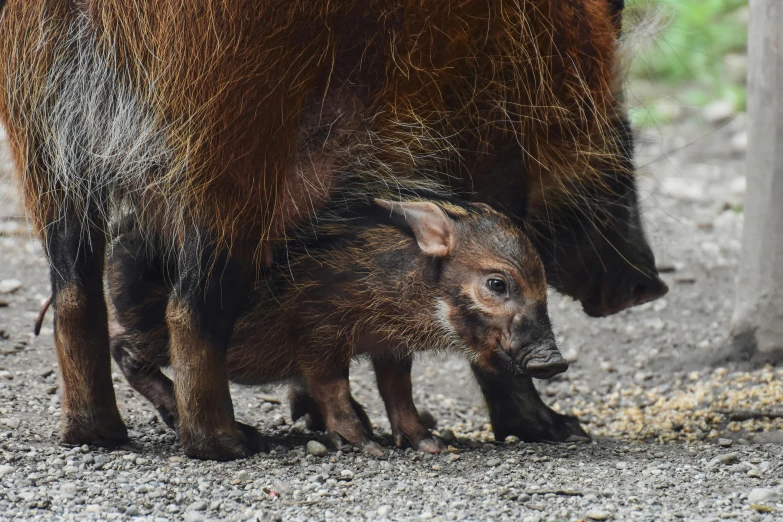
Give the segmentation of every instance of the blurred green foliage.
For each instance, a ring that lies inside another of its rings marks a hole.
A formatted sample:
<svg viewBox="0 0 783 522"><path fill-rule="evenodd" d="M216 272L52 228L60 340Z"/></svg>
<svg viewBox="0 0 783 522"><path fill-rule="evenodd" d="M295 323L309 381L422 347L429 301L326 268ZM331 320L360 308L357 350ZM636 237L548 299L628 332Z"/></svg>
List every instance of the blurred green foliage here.
<svg viewBox="0 0 783 522"><path fill-rule="evenodd" d="M738 111L745 109L744 61L741 56L746 53L748 0L626 0L625 25L633 34L635 26L643 34L652 20L657 21L662 29L658 32L643 38L644 42L635 48L631 69L631 78L654 84L669 97L669 108L672 102L693 107L701 107L715 100L730 100ZM634 110L636 122L643 125L667 120L671 112L665 103L661 106L648 106L641 110Z"/></svg>

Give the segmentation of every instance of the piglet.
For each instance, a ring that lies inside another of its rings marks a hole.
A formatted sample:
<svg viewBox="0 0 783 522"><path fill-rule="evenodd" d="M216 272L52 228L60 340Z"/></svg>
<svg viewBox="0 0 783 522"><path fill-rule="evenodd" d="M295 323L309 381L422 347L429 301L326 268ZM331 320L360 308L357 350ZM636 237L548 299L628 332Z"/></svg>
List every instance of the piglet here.
<svg viewBox="0 0 783 522"><path fill-rule="evenodd" d="M268 277L260 278L234 328L226 358L231 381L252 386L290 380L306 388L322 416L325 428L337 446L347 442L376 455L383 452L372 440L370 421L349 393L349 367L352 359L365 354L371 359L397 447L409 442L414 449L440 453L445 445L422 426L411 393L411 365L415 353L426 351L457 352L490 374L506 377L516 374L546 379L567 369L567 364L557 349L547 311L546 282L542 264L524 233L506 217L485 204L471 204L452 198L418 193L403 201L378 200L329 210L310 229L295 236L275 254ZM151 249L130 226L114 245L108 269L112 324L112 354L131 385L154 404L167 424L175 429L189 411L177 411L172 382L159 370L170 362L167 346L167 303L176 267L168 265L163 250Z"/></svg>

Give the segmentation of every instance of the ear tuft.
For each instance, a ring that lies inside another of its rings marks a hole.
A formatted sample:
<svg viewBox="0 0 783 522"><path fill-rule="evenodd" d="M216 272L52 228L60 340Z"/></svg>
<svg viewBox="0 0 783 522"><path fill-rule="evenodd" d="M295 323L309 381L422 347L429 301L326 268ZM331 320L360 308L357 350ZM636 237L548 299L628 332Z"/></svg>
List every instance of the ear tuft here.
<svg viewBox="0 0 783 522"><path fill-rule="evenodd" d="M424 201L404 202L394 202L386 200L376 199L376 204L388 210L394 215L402 217L411 228L422 251L427 254L442 257L448 255L453 246L454 240L454 223L439 206L431 202Z"/></svg>

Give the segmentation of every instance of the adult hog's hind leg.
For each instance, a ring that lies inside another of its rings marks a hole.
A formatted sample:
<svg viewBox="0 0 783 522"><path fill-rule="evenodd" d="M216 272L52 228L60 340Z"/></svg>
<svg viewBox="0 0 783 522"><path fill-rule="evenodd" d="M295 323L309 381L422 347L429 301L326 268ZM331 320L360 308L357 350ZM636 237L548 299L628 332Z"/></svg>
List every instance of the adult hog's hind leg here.
<svg viewBox="0 0 783 522"><path fill-rule="evenodd" d="M291 413L292 421L296 422L299 418L304 418L306 429L313 431L326 431L325 423L317 402L311 397L306 382L297 380L292 382L289 388L289 404ZM372 426L369 418L363 407L351 396L350 401L353 409L367 431L372 433Z"/></svg>
<svg viewBox="0 0 783 522"><path fill-rule="evenodd" d="M371 440L371 433L355 410L350 392L350 385L348 375L348 367L343 370L326 368L321 367L314 373L306 374L307 387L320 412L323 416L325 427L337 449L341 448L344 442L355 446L372 455L381 457L385 454L379 445Z"/></svg>
<svg viewBox="0 0 783 522"><path fill-rule="evenodd" d="M475 375L488 407L495 439L501 441L512 434L525 442L563 442L577 438L589 439L589 435L584 430L576 417L560 414L548 407L541 399L530 377L488 372L476 366L471 366Z"/></svg>
<svg viewBox="0 0 783 522"><path fill-rule="evenodd" d="M54 341L61 375L63 392L61 401L63 412L61 442L71 445L93 444L110 446L122 444L128 440L127 431L118 411L111 375L107 309L103 289L103 274L106 239L97 219L91 221L88 217L69 213L50 221L45 228L45 243L50 269L54 315Z"/></svg>
<svg viewBox="0 0 783 522"><path fill-rule="evenodd" d="M178 428L178 418L174 386L170 379L161 372L160 366L169 364L168 349L169 338L165 314L171 290L170 280L172 273L162 255L143 240L131 226L133 222L127 221L126 228L113 248L107 264L106 277L111 306L110 334L111 354L130 386L154 405L165 424L176 432Z"/></svg>
<svg viewBox="0 0 783 522"><path fill-rule="evenodd" d="M134 359L132 355L133 350L128 348L133 345L131 341L121 335L111 340L111 352L116 363L120 368L128 383L131 387L152 403L159 413L164 423L174 431L178 431L178 422L177 407L173 382L163 374L158 366Z"/></svg>
<svg viewBox="0 0 783 522"><path fill-rule="evenodd" d="M445 444L422 425L419 415L413 401L411 376L412 360L408 358L403 360L398 360L387 358L372 358L379 390L385 404L395 445L401 448L406 440L413 449L423 451L427 453L439 453L446 450Z"/></svg>
<svg viewBox="0 0 783 522"><path fill-rule="evenodd" d="M111 347L113 356L130 386L153 404L165 424L174 431L179 433L179 419L173 382L161 371L159 366L136 360L131 356L132 350L128 350L129 341L121 336L113 338ZM264 446L256 429L235 420L235 426L247 439L251 440L256 451L262 451Z"/></svg>

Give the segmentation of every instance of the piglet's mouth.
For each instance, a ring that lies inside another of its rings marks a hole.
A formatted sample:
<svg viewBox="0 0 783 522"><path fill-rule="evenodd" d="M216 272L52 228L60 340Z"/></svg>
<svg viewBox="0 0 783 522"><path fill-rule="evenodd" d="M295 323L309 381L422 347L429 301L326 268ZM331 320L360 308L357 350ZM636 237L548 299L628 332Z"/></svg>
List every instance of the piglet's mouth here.
<svg viewBox="0 0 783 522"><path fill-rule="evenodd" d="M542 379L548 379L566 371L569 366L567 362L563 357L559 351L555 350L554 352L549 352L542 355L526 359L522 365L527 373L533 378Z"/></svg>

